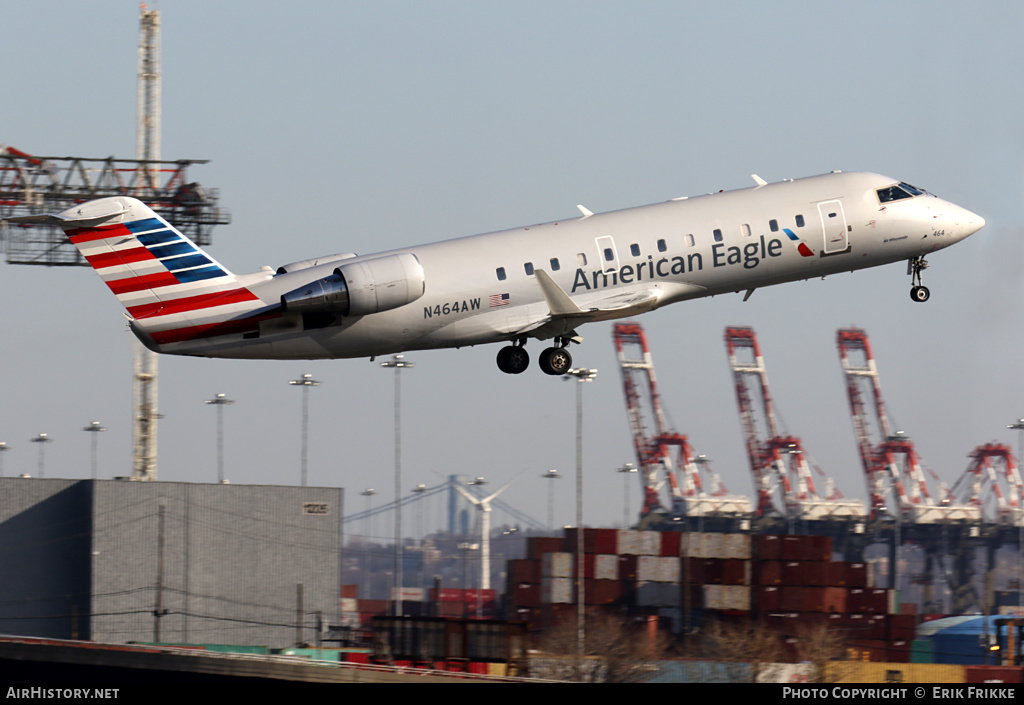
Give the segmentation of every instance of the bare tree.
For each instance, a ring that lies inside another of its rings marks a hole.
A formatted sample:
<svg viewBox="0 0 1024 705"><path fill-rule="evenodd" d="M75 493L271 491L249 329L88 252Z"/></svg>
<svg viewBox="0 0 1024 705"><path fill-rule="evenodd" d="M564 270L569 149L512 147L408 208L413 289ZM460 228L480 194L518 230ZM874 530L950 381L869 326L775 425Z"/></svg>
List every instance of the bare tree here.
<svg viewBox="0 0 1024 705"><path fill-rule="evenodd" d="M800 625L792 641L797 660L812 665L808 680L815 683L838 682L844 679L853 669L853 664L848 661L848 644L844 633L823 625Z"/></svg>
<svg viewBox="0 0 1024 705"><path fill-rule="evenodd" d="M659 630L649 628L649 622L633 620L616 614L596 613L586 615L584 652L579 659L575 616L570 617L541 636L536 643L537 649L548 656L531 658L532 675L561 680L613 683L641 682L653 676L657 670L656 662L664 657L668 644L668 638Z"/></svg>
<svg viewBox="0 0 1024 705"><path fill-rule="evenodd" d="M774 630L759 621L748 620L735 622L714 620L710 622L702 629L696 652L690 654L721 662L722 671L731 682L756 682L773 680L783 658L784 646L782 637Z"/></svg>

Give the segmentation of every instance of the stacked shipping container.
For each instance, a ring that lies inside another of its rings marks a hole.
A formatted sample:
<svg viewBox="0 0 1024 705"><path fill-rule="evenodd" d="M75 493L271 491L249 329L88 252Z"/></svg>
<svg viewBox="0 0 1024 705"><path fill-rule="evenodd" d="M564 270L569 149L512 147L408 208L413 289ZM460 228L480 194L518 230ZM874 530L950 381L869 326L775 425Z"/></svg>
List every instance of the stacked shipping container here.
<svg viewBox="0 0 1024 705"><path fill-rule="evenodd" d="M864 660L910 661L910 643L914 637L914 616L896 614L892 590L874 588L868 564L832 560L831 538L823 536L661 532L586 528L583 533L583 600L590 610L611 608L637 615L658 615L679 631L688 616L693 624L706 617L759 620L790 636L814 625L840 633ZM525 559L509 561L508 597L512 616L542 628L557 623L562 614L575 614L577 531L569 528L562 537L530 537Z"/></svg>

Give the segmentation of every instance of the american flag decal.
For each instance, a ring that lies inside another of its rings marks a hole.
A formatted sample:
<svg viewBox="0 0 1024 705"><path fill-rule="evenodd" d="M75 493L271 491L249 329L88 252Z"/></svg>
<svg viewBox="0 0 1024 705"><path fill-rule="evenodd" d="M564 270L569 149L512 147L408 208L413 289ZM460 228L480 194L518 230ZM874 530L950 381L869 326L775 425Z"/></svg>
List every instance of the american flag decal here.
<svg viewBox="0 0 1024 705"><path fill-rule="evenodd" d="M489 307L496 307L505 305L509 304L509 294L506 293L502 294L494 294L490 295L489 300Z"/></svg>

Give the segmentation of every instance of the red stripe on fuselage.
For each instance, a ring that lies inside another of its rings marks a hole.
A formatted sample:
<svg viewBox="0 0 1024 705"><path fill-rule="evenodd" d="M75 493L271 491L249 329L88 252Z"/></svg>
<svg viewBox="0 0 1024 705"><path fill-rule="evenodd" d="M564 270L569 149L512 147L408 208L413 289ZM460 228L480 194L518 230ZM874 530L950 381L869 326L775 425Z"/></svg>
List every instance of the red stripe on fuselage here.
<svg viewBox="0 0 1024 705"><path fill-rule="evenodd" d="M128 312L133 318L140 319L149 317L162 316L250 301L258 300L257 296L244 287L235 290L198 295L128 307Z"/></svg>
<svg viewBox="0 0 1024 705"><path fill-rule="evenodd" d="M217 323L153 332L148 334L156 344L165 344L218 336L258 331L260 322L274 318L280 317L281 313L273 313Z"/></svg>

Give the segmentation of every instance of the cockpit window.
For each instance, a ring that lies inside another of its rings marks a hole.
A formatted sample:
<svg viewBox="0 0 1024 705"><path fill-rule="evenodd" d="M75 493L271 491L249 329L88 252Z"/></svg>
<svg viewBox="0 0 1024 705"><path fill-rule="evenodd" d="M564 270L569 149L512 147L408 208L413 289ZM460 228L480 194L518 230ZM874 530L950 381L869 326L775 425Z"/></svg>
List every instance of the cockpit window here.
<svg viewBox="0 0 1024 705"><path fill-rule="evenodd" d="M909 198L920 195L926 192L902 181L900 184L883 188L876 191L880 202L884 203Z"/></svg>

